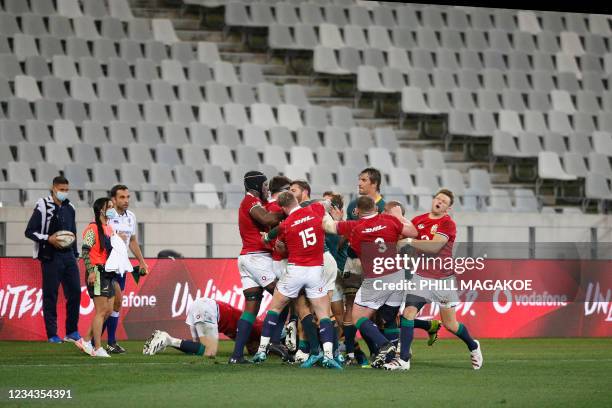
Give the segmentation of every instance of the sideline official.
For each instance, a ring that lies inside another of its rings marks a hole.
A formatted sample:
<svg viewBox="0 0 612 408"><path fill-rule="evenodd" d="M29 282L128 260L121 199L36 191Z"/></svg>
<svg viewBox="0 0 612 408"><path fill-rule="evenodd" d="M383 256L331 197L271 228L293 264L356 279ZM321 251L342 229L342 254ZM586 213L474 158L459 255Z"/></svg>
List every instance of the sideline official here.
<svg viewBox="0 0 612 408"><path fill-rule="evenodd" d="M48 342L53 343L62 343L62 339L57 334L57 312L56 308L59 285L62 284L66 303L65 341L77 341L80 337L78 330L79 313L81 292L79 274L77 263L78 254L76 239L72 246L64 249L60 246L55 233L64 230L71 231L76 235L75 208L68 199L69 183L65 177L59 175L53 179L51 192L50 196L38 200L25 231L25 236L35 242L33 257L39 259L42 268L43 278L43 309L45 325Z"/></svg>

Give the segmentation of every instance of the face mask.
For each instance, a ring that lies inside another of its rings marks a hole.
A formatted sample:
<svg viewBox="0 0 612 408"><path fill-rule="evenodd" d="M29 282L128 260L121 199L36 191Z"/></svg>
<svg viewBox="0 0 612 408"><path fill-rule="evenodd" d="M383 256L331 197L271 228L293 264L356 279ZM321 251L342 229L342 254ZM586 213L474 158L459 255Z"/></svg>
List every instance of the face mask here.
<svg viewBox="0 0 612 408"><path fill-rule="evenodd" d="M62 202L66 200L68 196L68 193L66 192L58 191L54 193L58 201Z"/></svg>
<svg viewBox="0 0 612 408"><path fill-rule="evenodd" d="M118 214L114 208L111 208L106 211L105 215L107 219L112 219L117 218Z"/></svg>

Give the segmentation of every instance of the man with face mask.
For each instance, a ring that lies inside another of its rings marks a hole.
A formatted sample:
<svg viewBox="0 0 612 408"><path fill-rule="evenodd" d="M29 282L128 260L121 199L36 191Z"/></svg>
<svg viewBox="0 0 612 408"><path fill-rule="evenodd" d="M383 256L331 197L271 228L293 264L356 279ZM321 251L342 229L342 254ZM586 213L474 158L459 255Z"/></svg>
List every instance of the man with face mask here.
<svg viewBox="0 0 612 408"><path fill-rule="evenodd" d="M50 343L61 343L62 339L57 334L57 314L56 307L59 285L62 284L66 303L65 341L73 342L79 340L78 325L80 301L81 294L77 261L78 255L76 239L69 248L62 248L57 237L57 231L70 231L76 235L75 209L68 199L69 183L67 179L62 176L58 176L53 179L51 193L48 197L39 199L25 230L25 236L35 242L33 257L40 260L43 274L43 309L47 338Z"/></svg>

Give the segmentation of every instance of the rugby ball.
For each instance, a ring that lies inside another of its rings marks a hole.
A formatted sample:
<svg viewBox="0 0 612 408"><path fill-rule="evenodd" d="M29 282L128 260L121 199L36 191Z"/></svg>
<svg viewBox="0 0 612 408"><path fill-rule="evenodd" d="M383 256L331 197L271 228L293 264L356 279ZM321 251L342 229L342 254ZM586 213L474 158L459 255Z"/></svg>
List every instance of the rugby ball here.
<svg viewBox="0 0 612 408"><path fill-rule="evenodd" d="M71 246L74 242L75 240L75 234L70 231L65 230L61 230L61 231L56 232L56 237L59 244L62 248L67 248Z"/></svg>

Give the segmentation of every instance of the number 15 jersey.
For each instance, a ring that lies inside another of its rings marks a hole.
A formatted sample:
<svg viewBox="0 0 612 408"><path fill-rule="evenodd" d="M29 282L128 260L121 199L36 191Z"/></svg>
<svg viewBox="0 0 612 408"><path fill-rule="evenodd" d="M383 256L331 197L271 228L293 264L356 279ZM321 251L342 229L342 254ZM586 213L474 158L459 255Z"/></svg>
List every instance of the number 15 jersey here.
<svg viewBox="0 0 612 408"><path fill-rule="evenodd" d="M325 214L325 208L318 202L306 207L296 207L279 226L278 240L283 241L286 246L288 254L288 263L300 266L323 266L324 245L325 235L322 225L322 221Z"/></svg>

